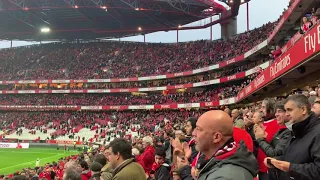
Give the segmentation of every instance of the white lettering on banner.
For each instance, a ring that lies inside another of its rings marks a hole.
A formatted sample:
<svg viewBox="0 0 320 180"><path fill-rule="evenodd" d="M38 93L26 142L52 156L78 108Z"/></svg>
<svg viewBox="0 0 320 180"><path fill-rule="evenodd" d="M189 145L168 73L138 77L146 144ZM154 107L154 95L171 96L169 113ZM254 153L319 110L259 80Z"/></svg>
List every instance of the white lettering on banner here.
<svg viewBox="0 0 320 180"><path fill-rule="evenodd" d="M189 104L184 104L185 107L192 107L192 103L187 103Z"/></svg>
<svg viewBox="0 0 320 180"><path fill-rule="evenodd" d="M158 89L155 87L150 87L152 88L146 88L150 91L156 91Z"/></svg>
<svg viewBox="0 0 320 180"><path fill-rule="evenodd" d="M239 95L239 99L242 99L244 96L244 94L241 90L241 93Z"/></svg>
<svg viewBox="0 0 320 180"><path fill-rule="evenodd" d="M129 92L129 89L120 89L120 92Z"/></svg>
<svg viewBox="0 0 320 180"><path fill-rule="evenodd" d="M273 64L270 67L270 75L272 78L276 77L278 72L279 72L285 68L290 65L291 60L290 58L290 54L287 55L282 59L278 62L277 61Z"/></svg>
<svg viewBox="0 0 320 180"><path fill-rule="evenodd" d="M228 81L236 79L236 75L231 75L233 76L229 76L227 77Z"/></svg>
<svg viewBox="0 0 320 180"><path fill-rule="evenodd" d="M309 51L315 52L316 36L316 33L312 34L314 35L309 34L304 37L304 39L305 53L307 53ZM319 26L317 28L319 31ZM319 37L318 40L319 42Z"/></svg>
<svg viewBox="0 0 320 180"><path fill-rule="evenodd" d="M184 85L176 85L175 87L174 85L175 89L180 89L184 88Z"/></svg>
<svg viewBox="0 0 320 180"><path fill-rule="evenodd" d="M183 76L183 72L179 72L181 73L174 73L175 78L176 77L179 76Z"/></svg>
<svg viewBox="0 0 320 180"><path fill-rule="evenodd" d="M6 93L10 94L14 94L16 92L14 91L6 91Z"/></svg>
<svg viewBox="0 0 320 180"><path fill-rule="evenodd" d="M262 75L256 78L256 80L254 80L254 83L255 89L259 86L264 83L265 79L264 74L262 74Z"/></svg>
<svg viewBox="0 0 320 180"><path fill-rule="evenodd" d="M165 108L170 108L170 105L162 105L159 107L164 109Z"/></svg>
<svg viewBox="0 0 320 180"><path fill-rule="evenodd" d="M245 93L248 94L251 92L252 88L251 84L249 84L245 89ZM242 92L242 94L243 94L243 93Z"/></svg>
<svg viewBox="0 0 320 180"><path fill-rule="evenodd" d="M20 148L29 148L29 143L0 143L0 148L13 148L11 149Z"/></svg>
<svg viewBox="0 0 320 180"><path fill-rule="evenodd" d="M15 84L15 81L6 81L6 84Z"/></svg>
<svg viewBox="0 0 320 180"><path fill-rule="evenodd" d="M213 106L213 103L211 102L205 102L205 106Z"/></svg>
<svg viewBox="0 0 320 180"><path fill-rule="evenodd" d="M118 106L110 106L110 109L120 109L122 107Z"/></svg>
<svg viewBox="0 0 320 180"><path fill-rule="evenodd" d="M120 82L124 82L129 81L129 78L122 78L121 77Z"/></svg>
<svg viewBox="0 0 320 180"><path fill-rule="evenodd" d="M227 62L226 63L227 65L235 62L235 58L234 58L230 60L225 61Z"/></svg>

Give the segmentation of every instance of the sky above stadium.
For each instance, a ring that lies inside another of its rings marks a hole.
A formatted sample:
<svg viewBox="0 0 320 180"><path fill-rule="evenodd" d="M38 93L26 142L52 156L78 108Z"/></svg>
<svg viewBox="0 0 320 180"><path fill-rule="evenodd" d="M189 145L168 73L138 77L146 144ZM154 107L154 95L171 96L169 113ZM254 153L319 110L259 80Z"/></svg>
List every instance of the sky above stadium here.
<svg viewBox="0 0 320 180"><path fill-rule="evenodd" d="M276 21L288 5L289 0L251 0L249 4L249 16L250 30L261 26L266 23ZM179 31L179 41L181 42L198 40L205 39L210 39L210 28L206 28L208 29ZM171 31L167 32L162 32L154 33L146 35L146 42L156 42L169 43L176 42L176 31ZM245 32L247 28L247 24L246 15L247 13L245 4L240 7L238 18L237 16L237 26L238 33ZM213 39L217 39L221 38L221 27L218 23L218 25L214 25L212 29L213 33ZM39 44L39 42L33 42L13 41L13 47L29 45L35 44ZM135 37L122 38L119 40L124 41L138 41L143 42L144 39L143 36L133 36ZM10 41L0 41L0 48L6 48L10 47ZM204 21L203 19L200 23ZM199 22L194 23L199 24Z"/></svg>

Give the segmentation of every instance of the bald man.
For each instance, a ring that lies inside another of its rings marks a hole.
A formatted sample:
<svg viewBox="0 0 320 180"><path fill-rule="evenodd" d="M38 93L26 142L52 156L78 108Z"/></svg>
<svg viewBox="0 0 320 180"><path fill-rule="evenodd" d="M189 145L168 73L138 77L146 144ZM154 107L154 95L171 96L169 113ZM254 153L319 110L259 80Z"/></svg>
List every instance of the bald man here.
<svg viewBox="0 0 320 180"><path fill-rule="evenodd" d="M196 149L205 155L207 160L202 164L200 166L198 176L198 180L220 180L224 179L233 180L252 180L256 177L258 170L258 164L253 154L246 147L244 143L237 144L233 138L233 121L228 114L220 110L213 110L205 113L198 119L195 130L193 131L193 135L195 138ZM187 167L183 167L181 172L186 172ZM182 180L186 180L190 178L182 178ZM182 173L182 177L185 177Z"/></svg>

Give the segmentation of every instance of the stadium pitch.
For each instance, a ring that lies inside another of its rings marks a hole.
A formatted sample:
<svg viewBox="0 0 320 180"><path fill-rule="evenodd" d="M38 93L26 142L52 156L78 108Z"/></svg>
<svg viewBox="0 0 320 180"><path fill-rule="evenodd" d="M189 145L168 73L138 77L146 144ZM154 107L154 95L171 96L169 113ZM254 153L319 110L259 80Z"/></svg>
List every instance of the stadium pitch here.
<svg viewBox="0 0 320 180"><path fill-rule="evenodd" d="M77 151L68 151L46 148L31 148L27 149L0 149L0 175L6 175L11 174L17 171L21 171L24 168L29 168L27 167L34 168L36 165L36 161L38 157L40 160L40 164L41 166L46 164L47 163L52 163L52 161L56 161L60 159L61 158L71 155L77 154L79 152Z"/></svg>

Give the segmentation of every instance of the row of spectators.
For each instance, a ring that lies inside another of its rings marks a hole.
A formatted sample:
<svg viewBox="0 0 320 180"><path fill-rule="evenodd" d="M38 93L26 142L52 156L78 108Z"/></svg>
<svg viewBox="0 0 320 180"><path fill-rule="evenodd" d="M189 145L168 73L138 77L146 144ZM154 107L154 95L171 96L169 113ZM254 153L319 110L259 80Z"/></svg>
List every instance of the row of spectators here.
<svg viewBox="0 0 320 180"><path fill-rule="evenodd" d="M203 67L227 60L246 52L267 38L270 33L273 29L275 23L269 23L259 28L231 37L227 40L207 41L201 41L173 44L153 44L126 42L115 42L76 44L63 43L49 44L38 46L23 47L11 49L5 49L0 51L0 61L1 65L0 74L0 80L7 80L40 79L79 79L102 78L113 78L157 75L169 73L174 73Z"/></svg>
<svg viewBox="0 0 320 180"><path fill-rule="evenodd" d="M158 92L134 94L128 94L124 93L107 95L103 94L69 94L59 95L49 94L43 95L39 94L13 95L0 95L0 105L130 105L153 104L162 104L183 103L206 102L215 101L233 97L247 85L252 81L258 73L257 73L250 76L250 79L246 79L244 82L239 85L226 85L218 88L212 87L202 90L188 89L181 92L173 90L160 93Z"/></svg>
<svg viewBox="0 0 320 180"><path fill-rule="evenodd" d="M261 72L262 68L257 66L265 62L266 58L261 60L260 60L243 65L230 69L224 69L217 72L216 71L194 76L184 77L169 79L158 80L148 81L128 82L110 83L80 83L62 84L56 85L58 84L28 84L22 85L24 84L18 85L4 85L0 86L0 90L19 90L42 89L103 89L124 88L147 87L154 87L170 85L176 85L183 84L200 82L208 80L211 80L235 74L241 72L243 72L254 67L258 67L253 71L257 72Z"/></svg>

